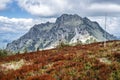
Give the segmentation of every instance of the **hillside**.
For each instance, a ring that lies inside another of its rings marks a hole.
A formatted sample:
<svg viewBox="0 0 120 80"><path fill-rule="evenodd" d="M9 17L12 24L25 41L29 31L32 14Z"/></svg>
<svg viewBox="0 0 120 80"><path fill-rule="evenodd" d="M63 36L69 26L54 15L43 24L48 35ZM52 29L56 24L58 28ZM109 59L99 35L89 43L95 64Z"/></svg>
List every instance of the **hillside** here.
<svg viewBox="0 0 120 80"><path fill-rule="evenodd" d="M35 52L31 52L28 54L18 54L6 57L1 57L0 60L0 80L119 80L120 78L120 41L108 41L105 48L104 46L103 48L103 42L89 44L85 45L69 46L63 46L55 49L40 51Z"/></svg>
<svg viewBox="0 0 120 80"><path fill-rule="evenodd" d="M24 52L25 48L26 49L30 52L35 51L39 48L40 50L43 49L48 49L55 48L59 43L59 41L63 41L70 44L76 43L78 40L85 44L87 43L91 43L95 41L99 42L102 41L112 40L116 40L118 39L114 36L110 34L103 29L102 28L97 22L92 21L85 17L86 18L83 18L76 14L72 15L73 14L64 14L62 15L55 20L57 21L53 23L49 22L34 25L29 31L18 39L8 44L7 45L6 49L9 51L15 52Z"/></svg>

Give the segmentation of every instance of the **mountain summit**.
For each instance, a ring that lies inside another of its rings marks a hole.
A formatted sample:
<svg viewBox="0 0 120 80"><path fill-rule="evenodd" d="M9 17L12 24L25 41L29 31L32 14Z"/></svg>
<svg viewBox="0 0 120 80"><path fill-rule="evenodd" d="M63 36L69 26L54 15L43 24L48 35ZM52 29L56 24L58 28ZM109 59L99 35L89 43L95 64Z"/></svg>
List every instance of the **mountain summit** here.
<svg viewBox="0 0 120 80"><path fill-rule="evenodd" d="M35 25L24 35L17 40L13 41L12 43L8 43L6 49L11 51L16 52L20 51L21 52L25 50L26 48L29 51L35 51L39 48L40 49L48 49L53 48L60 43L59 42L59 41L63 41L68 43L71 44L77 42L78 40L82 42L83 43L90 43L94 41L92 40L99 41L110 40L114 40L117 38L112 35L108 33L101 28L97 22L93 22L89 20L89 19L85 17L86 18L82 18L78 15L64 14L57 18L55 23L51 23L49 22L43 23L36 25Z"/></svg>

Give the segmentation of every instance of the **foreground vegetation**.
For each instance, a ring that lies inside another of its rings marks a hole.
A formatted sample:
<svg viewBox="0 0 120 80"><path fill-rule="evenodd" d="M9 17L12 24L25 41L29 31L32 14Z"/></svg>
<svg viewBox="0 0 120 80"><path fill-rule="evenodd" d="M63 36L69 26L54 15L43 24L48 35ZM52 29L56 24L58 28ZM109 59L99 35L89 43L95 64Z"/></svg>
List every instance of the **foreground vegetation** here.
<svg viewBox="0 0 120 80"><path fill-rule="evenodd" d="M11 53L9 52L4 49L0 49L0 57L4 57L9 55Z"/></svg>
<svg viewBox="0 0 120 80"><path fill-rule="evenodd" d="M102 42L89 44L85 45L69 46L63 46L63 45L59 48L48 50L43 51L31 52L28 54L19 54L6 57L1 57L0 60L0 80L120 80L120 41L108 41L106 45L106 47L104 47L104 45Z"/></svg>

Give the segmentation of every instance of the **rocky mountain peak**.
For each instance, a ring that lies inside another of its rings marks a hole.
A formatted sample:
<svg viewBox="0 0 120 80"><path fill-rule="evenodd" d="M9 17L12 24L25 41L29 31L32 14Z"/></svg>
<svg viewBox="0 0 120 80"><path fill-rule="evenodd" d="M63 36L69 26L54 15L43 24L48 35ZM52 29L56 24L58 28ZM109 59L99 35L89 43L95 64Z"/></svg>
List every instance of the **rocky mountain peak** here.
<svg viewBox="0 0 120 80"><path fill-rule="evenodd" d="M13 42L8 44L6 48L6 49L11 51L16 52L21 51L19 52L24 52L24 49L27 49L29 51L35 51L39 48L40 49L50 49L55 47L59 44L59 40L65 41L66 42L70 44L72 44L78 41L78 40L84 44L89 43L96 41L113 40L114 40L117 38L103 30L97 22L93 22L86 17L85 18L81 18L79 15L75 14L74 15L68 14L64 14L62 15L56 19L56 22L54 23L47 22L45 23L35 25L24 35L17 40L13 41ZM106 36L105 34L106 32Z"/></svg>
<svg viewBox="0 0 120 80"><path fill-rule="evenodd" d="M75 14L74 15L70 14L64 14L62 15L56 19L56 23L62 23L71 21L75 21L82 20L82 19L79 15Z"/></svg>

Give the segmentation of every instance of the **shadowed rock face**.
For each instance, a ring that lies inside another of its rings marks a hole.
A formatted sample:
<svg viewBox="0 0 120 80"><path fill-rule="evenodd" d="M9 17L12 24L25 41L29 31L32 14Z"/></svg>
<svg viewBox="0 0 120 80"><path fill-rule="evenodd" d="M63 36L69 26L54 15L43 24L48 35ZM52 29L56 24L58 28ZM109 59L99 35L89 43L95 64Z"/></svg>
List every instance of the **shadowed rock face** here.
<svg viewBox="0 0 120 80"><path fill-rule="evenodd" d="M81 17L75 14L75 15L64 14L57 18L55 23L51 23L49 22L36 25L35 25L24 35L17 40L16 40L11 43L7 44L7 45L6 49L14 52L23 51L26 49L29 51L35 51L39 48L40 49L48 49L53 48L58 44L60 40L67 42L70 44L77 42L78 40L82 42L82 43L86 43L89 39L89 43L94 41L90 41L92 40L101 41L108 40L114 40L117 38L112 35L111 35L102 29L97 22L93 22L89 20L89 19L85 17L86 18L81 18ZM106 32L106 36L105 34Z"/></svg>

